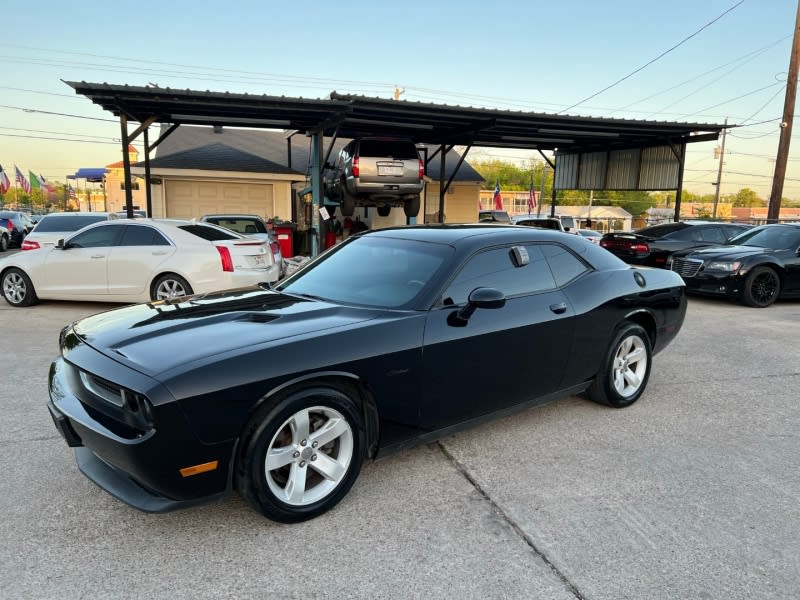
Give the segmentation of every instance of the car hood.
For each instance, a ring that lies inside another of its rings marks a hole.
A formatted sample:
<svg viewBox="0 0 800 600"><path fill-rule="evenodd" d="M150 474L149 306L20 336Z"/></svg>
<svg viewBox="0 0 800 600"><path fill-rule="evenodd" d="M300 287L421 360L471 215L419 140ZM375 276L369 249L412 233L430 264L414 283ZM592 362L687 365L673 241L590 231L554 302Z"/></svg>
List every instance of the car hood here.
<svg viewBox="0 0 800 600"><path fill-rule="evenodd" d="M675 255L678 256L704 260L735 260L758 254L770 254L777 251L772 249L752 246L743 246L736 245L732 246L718 246L690 251L685 252Z"/></svg>
<svg viewBox="0 0 800 600"><path fill-rule="evenodd" d="M379 309L351 307L253 288L183 298L178 302L159 302L134 305L102 313L80 320L73 325L73 330L82 341L101 353L138 371L154 377L177 367L213 356L234 353L240 349L278 342L288 337L314 335L373 319L383 312Z"/></svg>

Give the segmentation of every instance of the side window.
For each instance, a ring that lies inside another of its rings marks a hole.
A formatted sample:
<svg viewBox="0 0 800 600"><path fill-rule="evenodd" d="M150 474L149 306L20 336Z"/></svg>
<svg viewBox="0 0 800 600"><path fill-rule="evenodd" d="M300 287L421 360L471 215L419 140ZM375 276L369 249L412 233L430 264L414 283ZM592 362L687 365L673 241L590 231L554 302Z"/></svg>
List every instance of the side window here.
<svg viewBox="0 0 800 600"><path fill-rule="evenodd" d="M123 246L146 246L169 245L169 242L155 229L151 227L143 225L128 225L125 229L121 240L118 245Z"/></svg>
<svg viewBox="0 0 800 600"><path fill-rule="evenodd" d="M81 233L71 238L67 244L68 248L85 248L106 247L113 246L119 234L121 228L116 226L100 226Z"/></svg>
<svg viewBox="0 0 800 600"><path fill-rule="evenodd" d="M539 246L549 264L557 287L561 287L589 270L586 264L564 247L556 244L543 244ZM529 252L530 254L530 247L528 247Z"/></svg>
<svg viewBox="0 0 800 600"><path fill-rule="evenodd" d="M500 290L508 297L524 294L528 294L555 288L555 282L551 273L538 246L526 246L529 256L529 264L517 268L512 261L510 247L499 248L482 252L469 259L442 296L442 302L447 305L458 305L465 304L471 291L479 287L492 287Z"/></svg>

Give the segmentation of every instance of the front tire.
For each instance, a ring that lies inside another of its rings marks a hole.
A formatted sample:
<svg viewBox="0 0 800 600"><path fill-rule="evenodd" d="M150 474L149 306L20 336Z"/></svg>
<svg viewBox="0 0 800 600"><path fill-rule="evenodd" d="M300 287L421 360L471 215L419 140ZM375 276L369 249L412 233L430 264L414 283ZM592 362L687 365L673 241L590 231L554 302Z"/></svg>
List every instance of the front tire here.
<svg viewBox="0 0 800 600"><path fill-rule="evenodd" d="M2 292L5 299L10 305L17 307L26 307L35 304L38 300L34 287L29 277L21 270L17 268L11 268L4 272L0 285L2 285Z"/></svg>
<svg viewBox="0 0 800 600"><path fill-rule="evenodd" d="M284 523L295 523L313 518L331 509L346 495L358 476L365 453L365 436L363 420L358 409L344 389L319 384L305 387L270 401L256 413L243 434L241 448L236 468L236 482L238 491L253 508L272 520Z"/></svg>
<svg viewBox="0 0 800 600"><path fill-rule="evenodd" d="M151 287L151 300L155 301L160 300L167 300L179 297L193 294L193 290L187 281L183 278L174 274L166 274L156 279Z"/></svg>
<svg viewBox="0 0 800 600"><path fill-rule="evenodd" d="M742 295L742 299L745 304L752 307L763 308L768 306L775 302L780 293L781 285L780 277L772 268L764 266L758 266L751 270L746 279L744 289Z"/></svg>
<svg viewBox="0 0 800 600"><path fill-rule="evenodd" d="M627 323L616 334L603 363L602 368L589 388L588 393L592 401L616 408L623 408L631 405L641 396L647 385L651 368L652 356L651 342L647 333L641 326L633 323Z"/></svg>

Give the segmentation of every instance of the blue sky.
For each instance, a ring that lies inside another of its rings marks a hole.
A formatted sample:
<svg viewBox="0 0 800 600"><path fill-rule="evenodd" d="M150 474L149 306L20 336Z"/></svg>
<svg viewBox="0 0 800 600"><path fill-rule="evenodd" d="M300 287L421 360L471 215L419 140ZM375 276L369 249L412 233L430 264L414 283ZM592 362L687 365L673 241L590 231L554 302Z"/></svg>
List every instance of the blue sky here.
<svg viewBox="0 0 800 600"><path fill-rule="evenodd" d="M325 97L332 91L390 98L396 85L404 90L402 99L517 110L659 120L745 124L727 136L722 192L729 193L748 186L767 198L771 184L796 10L796 0L728 0L674 0L667 2L616 0L453 2L408 0L401 2L356 1L283 3L239 1L224 3L140 0L135 3L29 1L5 0L1 10L6 26L0 39L0 164L10 173L14 164L59 182L80 167L105 165L121 158L118 121L66 87L61 79L294 96ZM710 194L718 165L711 144L689 146L685 189ZM783 195L800 199L800 131L795 131ZM649 62L736 5L734 9L665 56L604 93L582 103L576 104ZM533 154L522 150L502 152L474 149L469 157L523 159Z"/></svg>

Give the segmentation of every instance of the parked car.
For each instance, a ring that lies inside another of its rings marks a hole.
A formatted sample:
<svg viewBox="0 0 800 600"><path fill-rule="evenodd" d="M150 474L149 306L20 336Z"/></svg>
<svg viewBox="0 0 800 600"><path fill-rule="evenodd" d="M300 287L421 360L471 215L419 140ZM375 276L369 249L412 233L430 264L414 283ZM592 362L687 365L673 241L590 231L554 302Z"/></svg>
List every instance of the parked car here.
<svg viewBox="0 0 800 600"><path fill-rule="evenodd" d="M41 299L117 302L138 302L169 299L195 293L199 294L278 280L278 266L274 264L271 253L263 241L251 239L212 224L177 220L121 219L104 221L85 227L55 246L13 255L0 263L0 285L4 297L11 306L28 306Z"/></svg>
<svg viewBox="0 0 800 600"><path fill-rule="evenodd" d="M354 214L356 206L375 206L379 216L389 216L392 207L402 206L407 217L418 216L420 205L420 194L423 188L424 165L412 140L375 138L362 138L350 141L338 154L335 163L324 170L323 177L326 195L332 200L339 201L342 215L346 217Z"/></svg>
<svg viewBox="0 0 800 600"><path fill-rule="evenodd" d="M501 210L479 210L479 222L491 222L504 223L508 224L512 222L512 220L508 212Z"/></svg>
<svg viewBox="0 0 800 600"><path fill-rule="evenodd" d="M4 226L0 225L0 252L4 252L8 249L10 242L10 233L8 229Z"/></svg>
<svg viewBox="0 0 800 600"><path fill-rule="evenodd" d="M485 225L446 225L379 229L348 238L272 288L264 286L161 303L125 307L77 321L61 332L60 355L49 370L50 412L86 476L118 498L141 510L160 512L223 496L235 488L261 514L281 522L303 521L323 513L342 499L356 480L363 460L452 433L501 414L584 391L596 402L619 408L632 405L646 389L654 354L666 347L680 330L687 306L680 276L665 269L644 273L576 236L532 228ZM503 362L503 377L486 376L486 356Z"/></svg>
<svg viewBox="0 0 800 600"><path fill-rule="evenodd" d="M115 214L104 212L54 212L42 217L25 239L22 245L22 250L33 250L48 246L55 246L59 239L63 239L72 233L88 225L105 220L117 218Z"/></svg>
<svg viewBox="0 0 800 600"><path fill-rule="evenodd" d="M590 241L590 242L595 244L599 244L603 234L594 230L588 229L577 229L576 233Z"/></svg>
<svg viewBox="0 0 800 600"><path fill-rule="evenodd" d="M535 227L554 230L564 232L564 228L560 219L554 217L531 215L526 215L522 216L515 216L513 220L513 224L522 226Z"/></svg>
<svg viewBox="0 0 800 600"><path fill-rule="evenodd" d="M754 228L734 238L724 245L715 247L674 253L668 262L668 266L685 280L688 292L737 300L751 307L767 307L780 298L800 298L800 224L772 224Z"/></svg>
<svg viewBox="0 0 800 600"><path fill-rule="evenodd" d="M643 228L632 232L605 233L600 241L600 246L608 250L629 264L633 264L664 268L668 258L673 252L722 244L753 226L746 224L734 223L681 221L660 224Z"/></svg>
<svg viewBox="0 0 800 600"><path fill-rule="evenodd" d="M285 267L280 244L274 231L268 227L267 223L262 218L257 215L237 214L211 214L202 216L200 221L213 223L249 237L260 239L268 243L274 258L275 263L279 265L280 273L281 276L285 274Z"/></svg>
<svg viewBox="0 0 800 600"><path fill-rule="evenodd" d="M147 214L145 210L137 209L132 210L133 218L146 218ZM127 218L127 210L123 210L115 213L118 218Z"/></svg>
<svg viewBox="0 0 800 600"><path fill-rule="evenodd" d="M10 233L10 246L21 247L23 241L27 235L33 228L33 224L29 217L26 213L18 211L0 210L0 225L6 228Z"/></svg>

